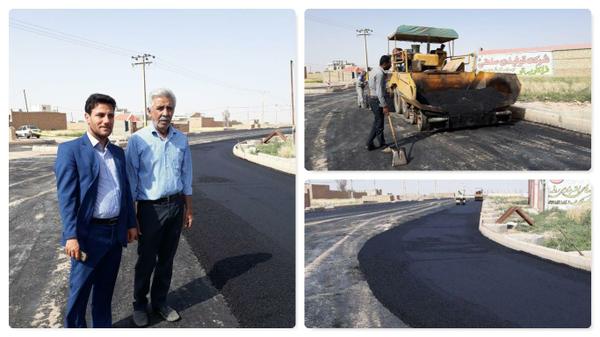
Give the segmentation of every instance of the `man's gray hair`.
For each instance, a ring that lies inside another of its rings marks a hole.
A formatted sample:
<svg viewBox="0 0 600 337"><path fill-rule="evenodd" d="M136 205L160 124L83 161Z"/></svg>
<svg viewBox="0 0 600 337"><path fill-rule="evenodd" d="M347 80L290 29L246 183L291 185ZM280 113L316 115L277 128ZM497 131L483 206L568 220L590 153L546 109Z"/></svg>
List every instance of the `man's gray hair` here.
<svg viewBox="0 0 600 337"><path fill-rule="evenodd" d="M159 89L152 90L149 95L150 101L157 97L163 97L167 98L172 101L174 108L176 105L176 98L174 94L170 89L164 88L157 88Z"/></svg>

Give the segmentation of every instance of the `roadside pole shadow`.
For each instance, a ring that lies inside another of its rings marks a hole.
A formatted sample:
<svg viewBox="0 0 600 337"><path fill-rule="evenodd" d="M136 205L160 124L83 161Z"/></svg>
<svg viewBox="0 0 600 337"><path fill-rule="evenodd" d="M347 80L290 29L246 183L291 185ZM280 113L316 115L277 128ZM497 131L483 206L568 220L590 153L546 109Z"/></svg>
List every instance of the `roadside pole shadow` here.
<svg viewBox="0 0 600 337"><path fill-rule="evenodd" d="M270 260L273 254L265 253L257 253L253 254L247 254L230 257L217 261L212 268L208 275L214 287L221 291L228 281L237 277L245 273L258 264Z"/></svg>
<svg viewBox="0 0 600 337"><path fill-rule="evenodd" d="M217 295L219 293L210 284L209 276L203 276L205 277L198 278L184 285L179 288L168 293L168 304L178 311L183 311L191 307L208 300ZM133 323L132 315L130 315L112 324L114 328L133 328L137 327ZM160 315L151 311L150 307L148 307L149 325L146 327L151 327L164 321Z"/></svg>

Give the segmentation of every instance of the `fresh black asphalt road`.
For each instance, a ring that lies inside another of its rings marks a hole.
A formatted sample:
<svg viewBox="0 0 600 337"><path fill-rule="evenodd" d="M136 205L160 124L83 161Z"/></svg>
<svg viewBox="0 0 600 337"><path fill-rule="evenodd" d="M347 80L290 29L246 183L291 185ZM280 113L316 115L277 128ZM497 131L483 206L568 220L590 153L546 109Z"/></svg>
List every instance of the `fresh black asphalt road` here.
<svg viewBox="0 0 600 337"><path fill-rule="evenodd" d="M420 201L407 201L370 205L359 205L305 214L305 266L304 271L305 283L305 325L309 327L330 328L405 327L404 323L381 304L373 295L359 267L357 256L364 243L374 236L385 231L394 226L401 226L406 222L452 206L450 199L432 199Z"/></svg>
<svg viewBox="0 0 600 337"><path fill-rule="evenodd" d="M591 165L591 137L584 134L525 121L519 121L509 124L452 130L418 132L416 128L396 113L392 113L393 122L396 127L399 145L405 148L409 161L408 165L395 168L391 166L392 154L379 151L367 151L364 147L373 122L373 113L367 109L359 109L356 105L356 94L354 89L348 89L343 91L325 94L305 96L305 167L309 170L519 170L588 170ZM386 118L385 125L385 139L388 144L393 144L393 139Z"/></svg>
<svg viewBox="0 0 600 337"><path fill-rule="evenodd" d="M509 249L485 238L477 231L481 204L470 200L466 206L456 206L415 220L382 233L367 241L358 254L360 266L375 297L391 312L411 327L589 327L591 323L591 273L547 261L528 254Z"/></svg>
<svg viewBox="0 0 600 337"><path fill-rule="evenodd" d="M190 142L194 161L194 226L189 230L184 230L175 259L173 278L168 302L181 313L182 319L174 324L163 321L155 314L151 315L150 327L237 327L254 326L285 327L294 326L294 177L284 174L235 158L231 153L234 142L225 139L257 138L267 131L191 135ZM26 156L22 154L9 161L9 323L11 327L61 327L68 290L69 260L59 245L62 226L57 208L55 181L53 171L55 155ZM133 269L137 256L135 242L123 251L123 257L113 299L113 322L116 327L131 327Z"/></svg>
<svg viewBox="0 0 600 337"><path fill-rule="evenodd" d="M194 162L194 204L196 224L192 231L185 233L185 237L203 266L208 270L213 285L223 293L233 313L240 322L240 326L257 327L293 327L295 323L295 265L294 261L295 243L295 206L294 201L295 177L238 159L231 152L236 141L224 141L193 146L192 151Z"/></svg>

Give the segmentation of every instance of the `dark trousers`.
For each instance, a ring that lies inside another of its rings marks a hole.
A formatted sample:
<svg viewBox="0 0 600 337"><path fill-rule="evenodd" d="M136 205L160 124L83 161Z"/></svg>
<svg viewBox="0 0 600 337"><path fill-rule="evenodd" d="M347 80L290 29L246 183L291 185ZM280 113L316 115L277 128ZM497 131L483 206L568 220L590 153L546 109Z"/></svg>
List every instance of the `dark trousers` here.
<svg viewBox="0 0 600 337"><path fill-rule="evenodd" d="M178 247L183 221L184 204L182 198L168 203L155 204L144 202L138 202L137 216L141 234L138 240L138 259L135 267L134 290L134 310L145 310L148 303L147 295L149 291L153 308L159 308L167 303L167 295L171 282L174 257ZM150 290L151 277L154 271L152 283Z"/></svg>
<svg viewBox="0 0 600 337"><path fill-rule="evenodd" d="M112 327L112 316L111 305L114 288L118 273L122 254L122 245L118 242L116 225L93 225L90 230L86 245L87 260L84 262L71 259L70 290L64 324L66 328L83 328L87 327L85 316L88 301L91 291L92 295L91 309L92 313L92 328Z"/></svg>
<svg viewBox="0 0 600 337"><path fill-rule="evenodd" d="M383 109L379 105L379 100L375 97L376 98L371 97L369 100L369 104L374 117L372 128L367 141L367 146L374 146L373 141L377 138L380 147L381 146L385 145L384 132L384 118Z"/></svg>

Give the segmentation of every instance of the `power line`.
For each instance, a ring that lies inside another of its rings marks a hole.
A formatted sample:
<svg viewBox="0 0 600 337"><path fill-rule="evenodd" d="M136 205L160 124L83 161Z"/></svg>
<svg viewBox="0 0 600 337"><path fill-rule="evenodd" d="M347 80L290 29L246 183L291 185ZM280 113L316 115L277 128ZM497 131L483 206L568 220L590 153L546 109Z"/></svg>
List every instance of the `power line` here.
<svg viewBox="0 0 600 337"><path fill-rule="evenodd" d="M136 52L130 50L91 40L86 38L65 33L44 27L23 22L12 18L9 25L14 28L50 38L84 47L95 49L121 56L128 55Z"/></svg>
<svg viewBox="0 0 600 337"><path fill-rule="evenodd" d="M321 18L310 15L306 15L304 19L311 21L326 25L352 31L356 31L356 27L354 26L343 24L326 19ZM387 38L387 36L382 34L374 33L373 34L373 35Z"/></svg>
<svg viewBox="0 0 600 337"><path fill-rule="evenodd" d="M80 46L94 49L121 56L129 56L138 52L131 49L124 48L93 40L83 37L66 33L38 25L11 18L10 25L14 28L50 38ZM193 70L170 62L162 58L156 57L156 61L161 61L155 64L155 67L167 71L195 80L206 82L208 84L216 85L235 90L261 94L266 90L248 88L228 83L224 81L218 80L199 73ZM282 101L286 100L268 93L268 95Z"/></svg>

